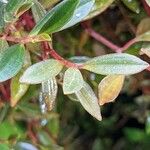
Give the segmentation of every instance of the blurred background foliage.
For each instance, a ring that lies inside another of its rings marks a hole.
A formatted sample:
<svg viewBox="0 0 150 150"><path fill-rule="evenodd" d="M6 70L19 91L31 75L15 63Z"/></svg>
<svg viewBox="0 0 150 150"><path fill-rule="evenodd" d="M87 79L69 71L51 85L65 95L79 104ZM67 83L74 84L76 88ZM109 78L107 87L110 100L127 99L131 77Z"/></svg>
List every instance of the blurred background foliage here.
<svg viewBox="0 0 150 150"><path fill-rule="evenodd" d="M42 114L39 105L39 96L40 86L30 86L27 92L15 107L11 109L9 100L4 99L0 92L0 150L8 150L12 149L19 150L73 150L77 149L80 150L148 150L150 149L150 76L148 71L142 71L144 72L131 76L127 76L121 93L114 103L107 104L101 107L103 119L101 123L89 115L82 107L79 102L73 100L73 97L64 96L60 84L55 106L55 110ZM93 29L105 36L108 39L118 45L123 45L137 34L145 30L150 30L150 21L141 25L138 29L138 25L146 18L149 19L147 14L144 9L142 1L138 0L116 0L104 12L90 20ZM112 51L100 43L90 37L85 31L81 24L76 25L76 26L64 31L54 34L53 39L53 45L59 54L65 58L75 59L74 56L86 56L90 57L102 55L113 52ZM96 88L101 80L104 76L97 75L83 70L84 78L92 87L97 94ZM139 53L143 43L141 42L135 44L129 48L126 52L131 54L138 55L144 60L149 61L148 57ZM32 62L36 62L37 58L36 54L42 55L38 44L28 44L27 47L31 52ZM39 0L47 10L49 9L58 2L58 0L48 1L50 0ZM9 81L4 83L4 87L8 85Z"/></svg>

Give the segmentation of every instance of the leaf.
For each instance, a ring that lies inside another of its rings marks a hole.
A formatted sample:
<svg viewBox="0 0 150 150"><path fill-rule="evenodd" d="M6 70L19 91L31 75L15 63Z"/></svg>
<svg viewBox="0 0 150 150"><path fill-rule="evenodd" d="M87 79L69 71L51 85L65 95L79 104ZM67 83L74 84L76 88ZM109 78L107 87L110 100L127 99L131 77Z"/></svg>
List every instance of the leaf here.
<svg viewBox="0 0 150 150"><path fill-rule="evenodd" d="M4 52L9 46L7 42L8 41L2 40L0 40L0 53Z"/></svg>
<svg viewBox="0 0 150 150"><path fill-rule="evenodd" d="M22 69L16 76L12 78L10 86L11 94L10 103L11 107L14 107L26 92L28 90L29 86L28 84L23 84L19 82L20 78L23 74L24 70L31 65L31 62L30 55L26 50L24 64Z"/></svg>
<svg viewBox="0 0 150 150"><path fill-rule="evenodd" d="M146 32L136 37L136 41L138 42L141 41L145 41L149 42L150 40L150 31Z"/></svg>
<svg viewBox="0 0 150 150"><path fill-rule="evenodd" d="M44 18L34 27L30 34L32 35L36 35L45 32L43 33L48 33L48 34L56 32L62 28L71 18L75 10L77 5L79 2L79 0L65 0L61 2L57 5L50 11L46 14Z"/></svg>
<svg viewBox="0 0 150 150"><path fill-rule="evenodd" d="M6 5L4 19L6 22L10 22L14 20L15 18L20 16L22 14L32 6L32 0L10 0Z"/></svg>
<svg viewBox="0 0 150 150"><path fill-rule="evenodd" d="M28 68L24 73L20 80L20 82L30 84L38 84L48 80L49 79L54 77L62 70L63 66L59 61L52 59L48 59L50 60L46 60L35 64Z"/></svg>
<svg viewBox="0 0 150 150"><path fill-rule="evenodd" d="M47 81L43 82L42 83L42 89L41 91L39 101L40 99L40 104L43 105L43 103L46 107L46 110L49 111L51 111L53 109L55 102L57 94L58 88L58 87L57 83L56 78L52 78ZM43 108L41 105L41 110L43 113Z"/></svg>
<svg viewBox="0 0 150 150"><path fill-rule="evenodd" d="M149 7L150 7L150 0L145 0Z"/></svg>
<svg viewBox="0 0 150 150"><path fill-rule="evenodd" d="M150 56L150 43L144 43L141 49L141 51L144 55L145 53L149 58Z"/></svg>
<svg viewBox="0 0 150 150"><path fill-rule="evenodd" d="M4 27L5 24L4 19L4 13L5 7L5 3L2 3L0 0L0 32L1 32L3 27Z"/></svg>
<svg viewBox="0 0 150 150"><path fill-rule="evenodd" d="M138 25L136 33L136 36L138 36L147 32L150 31L150 18L148 17L143 19L142 19L140 23Z"/></svg>
<svg viewBox="0 0 150 150"><path fill-rule="evenodd" d="M122 0L123 3L132 11L138 14L140 13L140 5L138 1L136 0Z"/></svg>
<svg viewBox="0 0 150 150"><path fill-rule="evenodd" d="M87 112L100 121L102 120L100 109L98 102L98 100L90 86L85 82L83 88L79 91L75 92L76 95L82 105Z"/></svg>
<svg viewBox="0 0 150 150"><path fill-rule="evenodd" d="M10 47L3 52L0 53L0 82L6 81L7 80L13 77L18 73L21 68L23 64L24 58L24 53L25 49L23 45L17 44L15 45L14 45Z"/></svg>
<svg viewBox="0 0 150 150"><path fill-rule="evenodd" d="M18 131L15 125L14 124L7 121L5 121L1 123L0 126L0 140L8 140L10 136L17 135L18 135Z"/></svg>
<svg viewBox="0 0 150 150"><path fill-rule="evenodd" d="M72 26L80 22L88 15L92 8L94 4L95 0L84 0L80 1L80 2L77 7L73 15L67 24L66 24L59 30L63 30Z"/></svg>
<svg viewBox="0 0 150 150"><path fill-rule="evenodd" d="M90 19L98 15L107 9L114 1L115 0L95 0L95 4L94 4L93 8L90 13L85 19L85 20Z"/></svg>
<svg viewBox="0 0 150 150"><path fill-rule="evenodd" d="M99 103L100 105L104 105L106 103L112 102L116 99L120 92L122 88L124 81L125 76L123 75L109 75L105 77L100 83L98 87Z"/></svg>
<svg viewBox="0 0 150 150"><path fill-rule="evenodd" d="M42 5L36 0L34 0L34 5L32 7L32 11L35 22L38 23L38 21L39 21L43 18L46 13L46 11Z"/></svg>
<svg viewBox="0 0 150 150"><path fill-rule="evenodd" d="M14 147L15 150L38 150L35 146L29 143L23 142L18 142Z"/></svg>
<svg viewBox="0 0 150 150"><path fill-rule="evenodd" d="M76 92L80 90L83 86L83 78L81 73L78 69L74 68L71 68L67 69L67 70L64 75L63 88L64 95L65 94L71 94Z"/></svg>
<svg viewBox="0 0 150 150"><path fill-rule="evenodd" d="M88 61L84 64L83 65L83 69L85 69L95 73L105 75L120 74L127 75L134 74L140 72L148 67L149 65L148 63L142 60L135 56L128 54L123 53L121 54L109 54L97 57L94 58Z"/></svg>

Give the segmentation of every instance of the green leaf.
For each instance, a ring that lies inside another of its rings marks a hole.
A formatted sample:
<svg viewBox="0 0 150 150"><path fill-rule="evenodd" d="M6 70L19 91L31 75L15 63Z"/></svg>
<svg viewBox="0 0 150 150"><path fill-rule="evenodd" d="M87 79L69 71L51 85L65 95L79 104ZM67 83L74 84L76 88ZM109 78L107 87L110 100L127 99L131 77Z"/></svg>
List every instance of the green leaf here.
<svg viewBox="0 0 150 150"><path fill-rule="evenodd" d="M3 27L4 27L5 24L4 19L4 13L5 7L5 3L2 3L0 0L0 32L1 32Z"/></svg>
<svg viewBox="0 0 150 150"><path fill-rule="evenodd" d="M20 80L20 82L30 84L36 84L41 83L48 80L49 79L54 77L62 70L63 66L59 61L51 59L47 60L46 60L35 64L28 68L24 73Z"/></svg>
<svg viewBox="0 0 150 150"><path fill-rule="evenodd" d="M8 41L2 40L0 40L0 53L4 52L9 46L7 42Z"/></svg>
<svg viewBox="0 0 150 150"><path fill-rule="evenodd" d="M80 2L77 7L72 17L68 23L63 26L60 30L63 30L72 26L80 22L88 15L92 8L94 4L95 0L84 0L80 1Z"/></svg>
<svg viewBox="0 0 150 150"><path fill-rule="evenodd" d="M87 112L100 121L102 120L100 109L98 102L98 100L90 86L85 82L84 81L84 86L82 87L80 91L75 92L76 95L82 105Z"/></svg>
<svg viewBox="0 0 150 150"><path fill-rule="evenodd" d="M148 67L149 65L148 63L142 60L135 56L128 54L123 53L121 54L109 54L97 57L94 58L88 61L83 65L83 69L85 69L95 73L104 75L119 74L128 75L137 73L142 71Z"/></svg>
<svg viewBox="0 0 150 150"><path fill-rule="evenodd" d="M84 84L83 78L81 73L78 69L74 68L70 68L65 72L64 76L63 89L64 94L70 94L74 93L78 91L83 87L83 82Z"/></svg>
<svg viewBox="0 0 150 150"><path fill-rule="evenodd" d="M0 140L6 140L11 136L19 134L18 133L17 129L14 125L14 124L7 121L3 122L0 124Z"/></svg>
<svg viewBox="0 0 150 150"><path fill-rule="evenodd" d="M37 24L31 32L30 34L32 35L36 35L44 32L49 34L52 33L56 32L62 28L71 18L75 10L77 5L79 2L79 0L65 0L61 2L57 5L50 11L46 14L44 18Z"/></svg>
<svg viewBox="0 0 150 150"><path fill-rule="evenodd" d="M114 1L115 0L95 0L95 3L93 8L89 15L85 18L85 20L90 19L98 15L107 9Z"/></svg>
<svg viewBox="0 0 150 150"><path fill-rule="evenodd" d="M46 11L42 5L36 0L34 0L34 5L32 7L32 11L35 22L38 23L38 21L39 21L43 18L46 13Z"/></svg>
<svg viewBox="0 0 150 150"><path fill-rule="evenodd" d="M6 81L7 80L13 77L18 73L21 68L23 64L24 58L24 53L25 49L23 45L17 44L15 45L14 45L10 47L3 52L0 53L0 82Z"/></svg>
<svg viewBox="0 0 150 150"><path fill-rule="evenodd" d="M6 22L10 22L17 18L18 17L31 7L33 3L32 4L32 0L10 0L6 5L4 19Z"/></svg>
<svg viewBox="0 0 150 150"><path fill-rule="evenodd" d="M26 50L24 64L22 69L16 76L12 78L10 86L11 93L10 104L13 108L26 92L28 90L29 86L28 84L23 84L19 82L20 78L23 74L24 70L31 65L31 61L29 52L27 51Z"/></svg>
<svg viewBox="0 0 150 150"><path fill-rule="evenodd" d="M139 0L122 0L123 3L132 11L138 14L140 13L140 5L138 1Z"/></svg>
<svg viewBox="0 0 150 150"><path fill-rule="evenodd" d="M8 146L9 145L4 144L0 144L0 149L3 150L10 150Z"/></svg>

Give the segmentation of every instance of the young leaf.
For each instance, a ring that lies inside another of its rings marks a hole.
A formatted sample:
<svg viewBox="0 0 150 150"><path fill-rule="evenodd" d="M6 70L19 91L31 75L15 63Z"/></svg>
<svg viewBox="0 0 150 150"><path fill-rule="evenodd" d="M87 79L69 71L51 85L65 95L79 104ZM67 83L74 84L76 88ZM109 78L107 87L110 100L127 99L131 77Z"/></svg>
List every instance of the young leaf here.
<svg viewBox="0 0 150 150"><path fill-rule="evenodd" d="M60 30L63 30L72 26L80 22L88 15L92 8L94 4L95 0L84 0L80 1L80 2L77 7L73 15L68 23L63 26Z"/></svg>
<svg viewBox="0 0 150 150"><path fill-rule="evenodd" d="M0 53L0 82L6 81L7 80L11 78L17 74L21 68L23 64L24 58L24 52L25 50L23 45L17 44L15 45L14 45L10 47L3 52Z"/></svg>
<svg viewBox="0 0 150 150"><path fill-rule="evenodd" d="M52 78L47 81L43 82L42 83L42 89L40 98L42 103L44 103L46 105L46 109L47 111L51 111L53 109L56 98L57 93L58 89L58 87L57 83L56 78Z"/></svg>
<svg viewBox="0 0 150 150"><path fill-rule="evenodd" d="M50 11L46 14L44 18L37 24L31 32L30 34L32 35L36 35L44 32L49 34L52 33L53 33L61 29L71 18L79 2L79 0L65 0L61 2L57 5Z"/></svg>
<svg viewBox="0 0 150 150"><path fill-rule="evenodd" d="M78 69L74 68L70 68L65 72L64 76L63 89L64 94L70 94L74 93L78 91L83 87L83 82L84 84L83 78L81 73Z"/></svg>
<svg viewBox="0 0 150 150"><path fill-rule="evenodd" d="M20 82L30 84L38 84L48 80L49 79L54 77L62 70L63 66L59 61L52 59L48 59L50 60L46 60L35 64L28 68L24 73L20 80Z"/></svg>
<svg viewBox="0 0 150 150"><path fill-rule="evenodd" d="M10 103L11 107L14 107L17 103L22 97L26 92L28 90L29 86L28 84L23 84L19 82L20 77L22 76L24 71L25 71L25 69L31 65L31 61L29 52L27 51L26 50L24 64L22 69L16 76L11 79L10 90L11 90L11 94Z"/></svg>
<svg viewBox="0 0 150 150"><path fill-rule="evenodd" d="M122 0L123 3L132 11L138 14L140 13L140 5L138 1L136 0Z"/></svg>
<svg viewBox="0 0 150 150"><path fill-rule="evenodd" d="M134 74L140 72L148 67L149 65L148 63L142 60L135 56L128 54L123 53L121 54L109 54L102 56L96 57L88 61L83 65L83 69L85 69L95 73L105 75L118 74L122 74L127 75Z"/></svg>
<svg viewBox="0 0 150 150"><path fill-rule="evenodd" d="M104 105L106 103L112 102L116 99L120 92L122 88L124 81L125 76L123 75L109 75L105 77L100 83L98 87L99 103L100 105Z"/></svg>
<svg viewBox="0 0 150 150"><path fill-rule="evenodd" d="M104 11L112 4L114 0L95 0L95 4L94 4L93 8L90 13L85 19L85 20L90 19L98 15Z"/></svg>
<svg viewBox="0 0 150 150"><path fill-rule="evenodd" d="M90 86L85 82L84 81L84 86L82 87L80 91L75 92L76 95L82 105L87 112L100 121L102 120L100 109L98 102L98 100Z"/></svg>

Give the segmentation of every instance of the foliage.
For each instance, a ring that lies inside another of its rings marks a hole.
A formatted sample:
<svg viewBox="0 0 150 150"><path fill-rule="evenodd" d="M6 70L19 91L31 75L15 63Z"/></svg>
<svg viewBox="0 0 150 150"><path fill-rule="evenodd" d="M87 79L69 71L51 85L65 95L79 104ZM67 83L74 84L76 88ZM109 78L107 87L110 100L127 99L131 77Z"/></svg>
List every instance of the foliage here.
<svg viewBox="0 0 150 150"><path fill-rule="evenodd" d="M147 15L150 15L150 4L149 0L140 1L136 0L63 0L64 1L55 0L51 1L45 0L0 0L0 104L0 149L5 150L10 149L21 150L25 149L30 150L61 150L66 149L71 150L77 148L82 150L87 149L97 150L102 149L142 149L146 150L150 145L149 141L150 137L149 100L150 100L149 73L150 69L149 62L150 53L149 49L150 33L149 19ZM114 101L118 99L116 103L107 104ZM85 112L87 112L95 118L92 118ZM121 43L126 43L120 48ZM111 42L107 39L111 39L114 43ZM101 33L96 32L100 29ZM95 40L90 39L91 36Z"/></svg>

